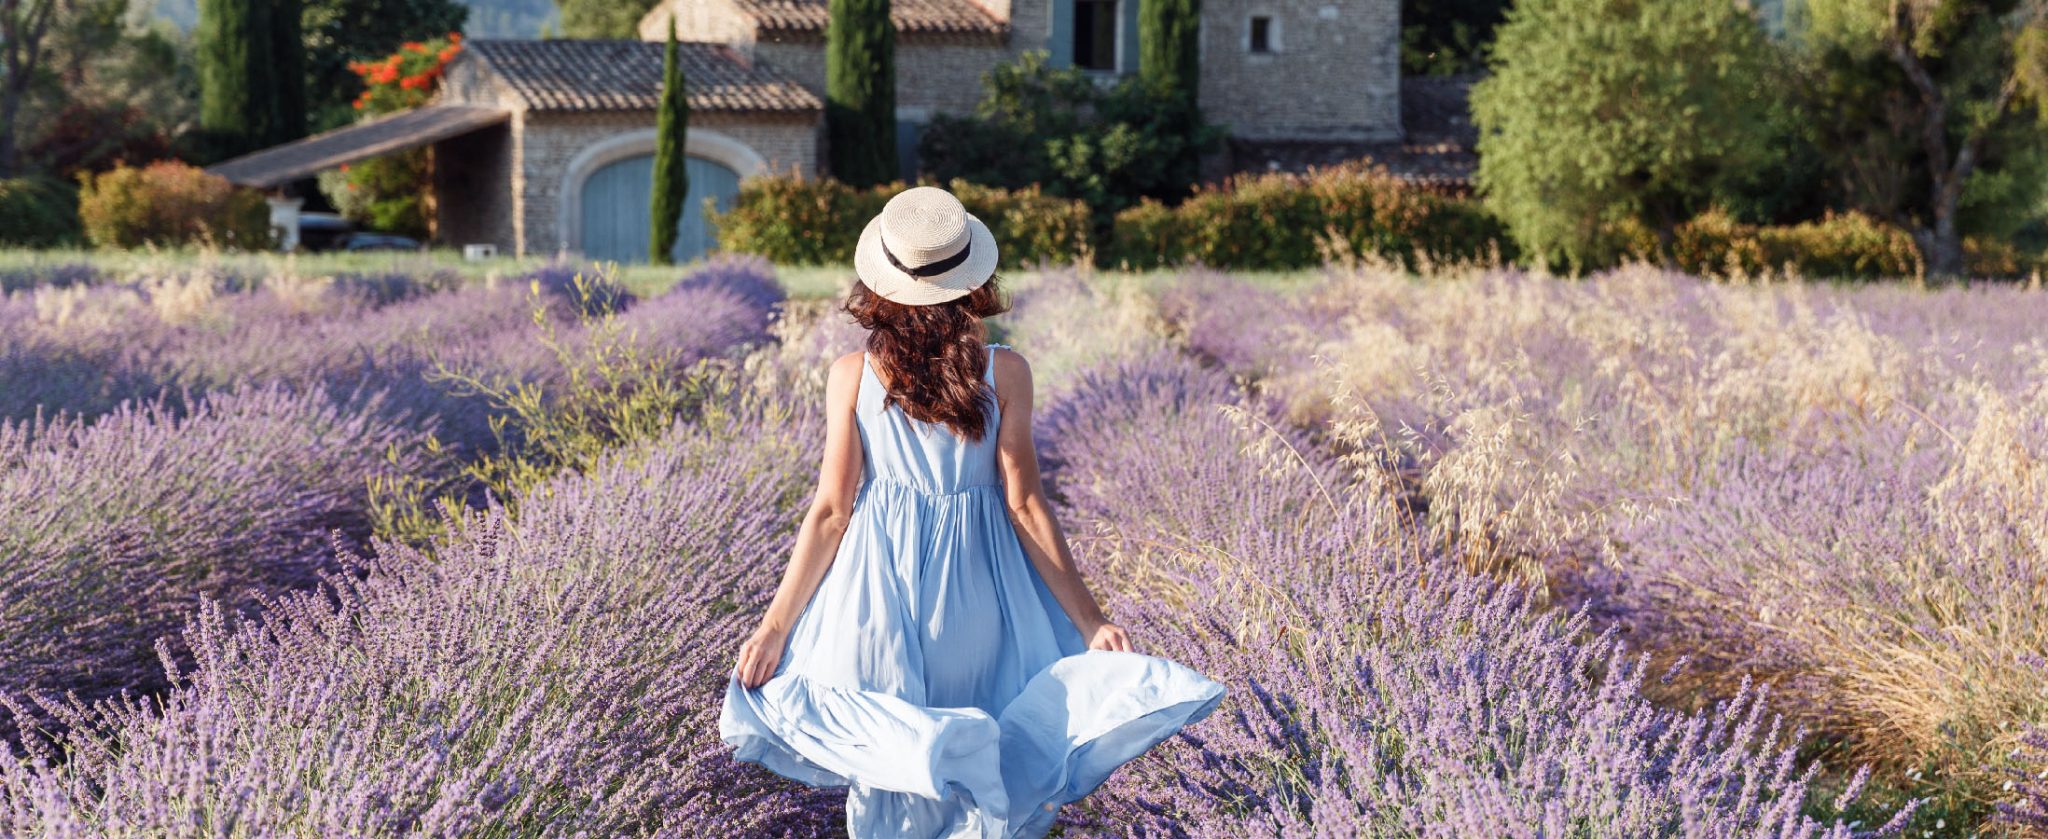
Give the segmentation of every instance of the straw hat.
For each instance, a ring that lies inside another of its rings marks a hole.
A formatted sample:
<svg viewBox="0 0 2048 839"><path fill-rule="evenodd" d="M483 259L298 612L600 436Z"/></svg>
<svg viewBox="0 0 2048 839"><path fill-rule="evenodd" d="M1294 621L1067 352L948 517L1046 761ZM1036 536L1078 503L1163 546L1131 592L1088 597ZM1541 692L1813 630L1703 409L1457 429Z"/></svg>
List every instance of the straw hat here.
<svg viewBox="0 0 2048 839"><path fill-rule="evenodd" d="M872 291L888 300L907 305L928 305L950 301L968 294L988 281L998 264L998 249L991 233L983 223L968 212L953 194L937 187L921 186L908 189L891 198L879 214L864 227L854 255L855 272Z"/></svg>

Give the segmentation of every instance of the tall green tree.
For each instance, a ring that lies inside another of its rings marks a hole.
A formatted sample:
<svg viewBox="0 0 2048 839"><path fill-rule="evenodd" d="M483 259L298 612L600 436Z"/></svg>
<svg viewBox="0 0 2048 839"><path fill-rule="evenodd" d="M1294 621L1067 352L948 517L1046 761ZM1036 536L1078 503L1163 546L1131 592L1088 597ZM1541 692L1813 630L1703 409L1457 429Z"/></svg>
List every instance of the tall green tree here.
<svg viewBox="0 0 2048 839"><path fill-rule="evenodd" d="M1477 185L1524 250L1547 262L1580 268L1612 261L1624 248L1615 231L1633 222L1652 230L1667 261L1677 225L1712 204L1719 194L1779 164L1784 102L1775 79L1780 57L1750 14L1728 0L1521 0L1509 13L1494 45L1494 72L1471 91L1471 107L1480 131Z"/></svg>
<svg viewBox="0 0 2048 839"><path fill-rule="evenodd" d="M685 150L689 110L684 73L679 60L675 26L672 19L664 57L663 85L659 103L651 201L650 260L655 264L671 264L689 187Z"/></svg>
<svg viewBox="0 0 2048 839"><path fill-rule="evenodd" d="M1864 151L1892 152L1839 161L1844 180L1861 192L1870 209L1913 231L1928 274L1938 277L1958 277L1965 271L1963 237L1969 231L1973 204L1993 228L2016 217L2039 219L2048 154L2039 125L2042 97L2048 90L2048 9L2030 0L1808 0L1802 36L1828 74L1823 102L1847 133L1870 138Z"/></svg>
<svg viewBox="0 0 2048 839"><path fill-rule="evenodd" d="M211 156L224 158L261 148L277 133L280 120L275 67L271 0L201 0L196 38L200 88L200 123Z"/></svg>
<svg viewBox="0 0 2048 839"><path fill-rule="evenodd" d="M1198 101L1200 62L1198 53L1199 43L1200 0L1140 0L1139 13L1140 77L1156 91L1184 98L1188 102Z"/></svg>
<svg viewBox="0 0 2048 839"><path fill-rule="evenodd" d="M19 174L20 114L44 57L45 40L63 4L62 0L0 0L0 180Z"/></svg>
<svg viewBox="0 0 2048 839"><path fill-rule="evenodd" d="M266 144L281 143L306 136L308 124L308 97L306 73L306 51L303 37L301 0L270 0L271 53L273 65L266 75L274 87L276 119Z"/></svg>
<svg viewBox="0 0 2048 839"><path fill-rule="evenodd" d="M897 179L894 50L895 29L890 19L890 0L830 0L826 52L826 107L828 154L832 176L855 186L867 186Z"/></svg>
<svg viewBox="0 0 2048 839"><path fill-rule="evenodd" d="M593 39L634 39L638 37L638 23L659 4L660 0L554 0L560 13L561 31L563 37Z"/></svg>

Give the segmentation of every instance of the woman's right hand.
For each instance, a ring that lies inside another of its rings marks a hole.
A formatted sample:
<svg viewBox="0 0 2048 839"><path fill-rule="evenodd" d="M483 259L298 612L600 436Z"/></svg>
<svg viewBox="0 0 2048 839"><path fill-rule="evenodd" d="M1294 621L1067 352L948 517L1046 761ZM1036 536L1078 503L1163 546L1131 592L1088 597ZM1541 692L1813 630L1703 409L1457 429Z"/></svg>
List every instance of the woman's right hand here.
<svg viewBox="0 0 2048 839"><path fill-rule="evenodd" d="M781 658L786 638L786 634L763 624L742 644L735 673L745 688L752 689L758 687L772 678Z"/></svg>

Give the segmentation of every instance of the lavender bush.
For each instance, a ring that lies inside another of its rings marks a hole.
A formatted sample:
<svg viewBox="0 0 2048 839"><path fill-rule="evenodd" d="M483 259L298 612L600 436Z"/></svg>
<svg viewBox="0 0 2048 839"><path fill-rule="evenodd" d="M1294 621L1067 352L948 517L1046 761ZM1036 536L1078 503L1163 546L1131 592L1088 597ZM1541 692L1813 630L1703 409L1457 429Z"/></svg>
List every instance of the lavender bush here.
<svg viewBox="0 0 2048 839"><path fill-rule="evenodd" d="M715 735L717 704L729 659L775 580L817 450L814 414L744 399L622 455L588 476L563 476L511 521L499 509L478 514L430 555L391 545L360 561L362 576L330 576L328 593L288 596L270 604L260 623L237 622L216 608L200 612L186 635L196 661L160 705L57 706L73 732L0 770L0 833L59 837L179 833L198 823L231 835L620 835L693 836L712 825L732 835L823 835L834 829L841 794L792 788L732 762Z"/></svg>
<svg viewBox="0 0 2048 839"><path fill-rule="evenodd" d="M177 628L202 597L220 600L230 609L248 608L266 595L308 587L333 560L332 539L367 537L366 485L380 476L426 471L425 433L382 419L376 411L344 412L326 394L269 388L218 393L202 399L184 417L159 404L123 407L89 424L76 418L0 424L0 578L0 693L72 692L89 699L156 684L162 672L154 641Z"/></svg>
<svg viewBox="0 0 2048 839"><path fill-rule="evenodd" d="M1344 271L1277 309L1267 330L1285 350L1234 353L1230 332L1181 327L1196 354L1223 360L1287 404L1291 419L1321 431L1339 450L1398 465L1433 538L1482 571L1513 572L1672 656L1689 655L1705 663L1709 696L1734 697L1748 673L1763 672L1781 685L1781 708L1843 736L1900 782L1906 767L1955 762L1943 781L1986 803L2010 743L2002 722L2048 720L2037 679L2014 662L2048 653L2040 587L2013 583L2042 575L2048 457L2048 345L2033 325L2048 316L2048 297L2016 287L1935 290L1783 284L1723 285L1637 267L1574 283L1509 272L1430 281ZM1249 293L1215 280L1174 292L1224 299ZM1168 302L1165 311L1212 311L1226 306Z"/></svg>
<svg viewBox="0 0 2048 839"><path fill-rule="evenodd" d="M1115 778L1079 830L1165 836L1317 835L1426 836L1852 836L1851 826L1819 822L1805 813L1814 770L1795 761L1798 736L1765 712L1760 692L1748 692L1705 713L1683 714L1657 708L1641 696L1642 667L1609 636L1584 637L1585 620L1534 611L1516 589L1465 574L1414 529L1372 476L1346 478L1342 466L1273 422L1277 414L1233 394L1226 380L1178 361L1152 359L1085 378L1069 398L1047 411L1043 428L1063 504L1088 553L1121 593L1112 607L1151 649L1189 663L1237 688L1222 711L1161 753ZM1904 814L1878 833L1896 833Z"/></svg>

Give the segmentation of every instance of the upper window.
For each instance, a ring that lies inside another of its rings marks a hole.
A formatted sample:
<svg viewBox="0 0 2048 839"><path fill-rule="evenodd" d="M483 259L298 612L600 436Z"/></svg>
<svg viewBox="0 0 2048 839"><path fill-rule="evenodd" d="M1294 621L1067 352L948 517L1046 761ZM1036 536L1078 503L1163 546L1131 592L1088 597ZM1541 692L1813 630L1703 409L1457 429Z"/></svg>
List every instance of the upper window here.
<svg viewBox="0 0 2048 839"><path fill-rule="evenodd" d="M1072 63L1085 69L1101 71L1113 71L1117 69L1117 34L1119 27L1118 0L1074 0Z"/></svg>
<svg viewBox="0 0 2048 839"><path fill-rule="evenodd" d="M1249 22L1248 43L1248 48L1251 53L1274 53L1272 17L1263 15L1251 17Z"/></svg>

